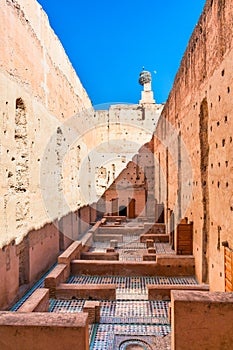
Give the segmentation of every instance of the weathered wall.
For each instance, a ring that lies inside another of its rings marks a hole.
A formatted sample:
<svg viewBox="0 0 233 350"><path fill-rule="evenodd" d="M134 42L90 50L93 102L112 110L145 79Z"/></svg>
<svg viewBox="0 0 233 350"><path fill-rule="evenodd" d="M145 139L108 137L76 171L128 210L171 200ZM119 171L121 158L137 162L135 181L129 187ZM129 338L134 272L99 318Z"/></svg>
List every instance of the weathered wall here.
<svg viewBox="0 0 233 350"><path fill-rule="evenodd" d="M183 58L172 89L159 121L154 139L155 149L155 156L160 164L156 169L155 179L160 179L155 192L156 198L160 196L158 189L162 188L165 195L166 209L174 210L177 221L185 216L194 222L194 252L196 264L196 270L199 281L209 282L211 290L224 291L224 250L221 245L222 241L228 241L230 248L233 248L233 236L231 231L233 210L232 197L233 176L231 171L233 164L233 158L231 152L232 145L233 115L232 93L233 85L232 63L233 57L233 4L231 0L207 0L204 10L190 40ZM164 188L162 183L161 173L163 173Z"/></svg>
<svg viewBox="0 0 233 350"><path fill-rule="evenodd" d="M171 312L172 332L172 344L171 349L187 350L192 343L192 349L196 350L200 349L227 350L232 348L233 336L233 326L232 322L233 310L233 298L231 293L223 293L215 292L213 293L197 291L175 291L171 291Z"/></svg>
<svg viewBox="0 0 233 350"><path fill-rule="evenodd" d="M113 182L111 186L106 190L102 198L105 202L105 209L106 213L114 215L119 215L120 210L124 207L128 209L124 215L133 218L140 216L155 217L154 187L154 170L153 139L149 143L145 144L127 165L126 167ZM130 207L130 203L133 200L135 204L131 204L134 208ZM134 215L130 215L130 213L134 213Z"/></svg>
<svg viewBox="0 0 233 350"><path fill-rule="evenodd" d="M1 171L0 175L1 191L0 210L2 214L0 220L0 244L2 245L16 238L18 242L29 230L40 227L44 224L55 219L48 216L40 191L41 183L41 172L43 168L43 156L49 139L56 131L58 126L67 118L85 109L91 109L91 103L68 59L61 44L49 25L48 18L38 3L34 0L28 1L21 0L17 1L6 0L1 3L0 12L0 45L1 49L0 66L0 111L1 115L0 122L1 144L0 152L1 162ZM74 198L68 198L74 207ZM71 186L75 187L74 181Z"/></svg>

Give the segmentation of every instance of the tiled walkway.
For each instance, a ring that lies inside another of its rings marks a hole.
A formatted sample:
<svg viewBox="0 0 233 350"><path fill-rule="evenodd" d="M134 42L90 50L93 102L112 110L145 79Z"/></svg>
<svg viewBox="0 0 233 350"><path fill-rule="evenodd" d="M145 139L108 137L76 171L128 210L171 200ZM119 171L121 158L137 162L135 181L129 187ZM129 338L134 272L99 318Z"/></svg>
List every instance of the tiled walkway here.
<svg viewBox="0 0 233 350"><path fill-rule="evenodd" d="M81 275L77 276L70 276L66 283L77 284L117 284L116 296L116 300L111 301L101 300L100 323L89 326L90 346L90 350L112 350L125 349L124 341L126 345L130 340L135 344L149 344L149 346L145 345L144 350L151 349L170 350L170 334L171 330L168 318L168 301L149 301L148 296L147 285L150 284L169 285L167 284L193 285L198 283L194 277L166 277L160 276L146 277L138 276L134 277L114 276L94 276ZM144 243L139 243L139 236L126 236L123 243L119 244L118 249L121 261L133 260L138 261L142 261L142 256L146 251L146 247ZM84 306L85 300L60 300L50 299L50 305L49 312L68 313L81 312ZM12 309L16 311L31 294L37 288L43 287L46 274ZM156 254L174 254L174 251L170 248L169 244L163 243L155 243ZM95 242L92 250L104 251L109 245L109 243Z"/></svg>
<svg viewBox="0 0 233 350"><path fill-rule="evenodd" d="M157 276L151 277L134 277L112 276L92 276L81 275L77 276L72 276L68 279L67 283L82 284L117 284L117 299L121 300L128 299L136 300L139 299L146 300L148 295L147 288L147 284L151 284L153 285L157 284L161 285L176 284L184 285L191 284L197 284L196 278L192 277L161 277Z"/></svg>

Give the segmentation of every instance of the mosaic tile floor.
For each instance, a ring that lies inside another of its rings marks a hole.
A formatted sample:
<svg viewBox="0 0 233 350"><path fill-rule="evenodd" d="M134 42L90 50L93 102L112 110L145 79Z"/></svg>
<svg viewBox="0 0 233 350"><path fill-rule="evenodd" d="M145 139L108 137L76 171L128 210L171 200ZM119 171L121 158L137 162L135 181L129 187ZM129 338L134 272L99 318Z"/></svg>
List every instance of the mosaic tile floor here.
<svg viewBox="0 0 233 350"><path fill-rule="evenodd" d="M168 317L168 302L160 301L131 301L105 301L101 302L101 314L100 323L123 324L121 323L128 324L169 324Z"/></svg>
<svg viewBox="0 0 233 350"><path fill-rule="evenodd" d="M113 324L169 324L168 317L168 302L164 301L131 301L101 301L100 323ZM50 299L50 305L49 312L55 312L64 313L68 312L72 313L77 312L81 312L84 306L85 300L60 300Z"/></svg>
<svg viewBox="0 0 233 350"><path fill-rule="evenodd" d="M195 277L157 277L159 276L151 277L133 277L111 276L91 276L82 275L78 276L72 276L68 279L67 283L80 284L117 284L117 299L122 300L127 299L131 299L135 300L140 299L147 299L147 284L160 284L158 285L177 284L183 285L192 284L197 284Z"/></svg>
<svg viewBox="0 0 233 350"><path fill-rule="evenodd" d="M68 312L70 313L81 312L83 308L85 301L86 300L64 300L50 299L50 303L49 312L64 313Z"/></svg>
<svg viewBox="0 0 233 350"><path fill-rule="evenodd" d="M116 344L116 340L118 336L124 337L125 335L128 338L133 336L138 337L142 336L144 338L148 336L152 338L156 337L163 337L169 334L171 330L169 325L161 325L133 324L129 325L125 324L118 325L110 324L99 324L96 328L93 334L90 346L90 350L117 350Z"/></svg>

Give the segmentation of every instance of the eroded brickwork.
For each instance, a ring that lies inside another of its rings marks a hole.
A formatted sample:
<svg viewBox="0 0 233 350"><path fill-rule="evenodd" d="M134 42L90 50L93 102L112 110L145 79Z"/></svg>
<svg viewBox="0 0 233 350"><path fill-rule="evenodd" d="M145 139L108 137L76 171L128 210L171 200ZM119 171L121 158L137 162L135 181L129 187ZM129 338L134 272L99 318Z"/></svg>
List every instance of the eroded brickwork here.
<svg viewBox="0 0 233 350"><path fill-rule="evenodd" d="M232 202L232 191L233 179L231 170L233 159L231 153L232 143L233 117L232 93L233 79L232 71L233 49L233 32L232 28L233 8L233 1L207 0L204 10L190 40L183 58L172 89L159 121L154 140L155 148L155 157L160 164L160 168L155 170L155 178L159 180L159 185L155 186L155 197L160 198L162 185L161 172L164 174L165 192L166 215L168 218L173 210L177 222L185 216L194 223L194 252L196 264L196 271L199 281L209 281L211 290L224 291L225 286L224 277L224 249L221 245L222 241L227 241L230 248L233 248L233 237L231 232L233 207Z"/></svg>

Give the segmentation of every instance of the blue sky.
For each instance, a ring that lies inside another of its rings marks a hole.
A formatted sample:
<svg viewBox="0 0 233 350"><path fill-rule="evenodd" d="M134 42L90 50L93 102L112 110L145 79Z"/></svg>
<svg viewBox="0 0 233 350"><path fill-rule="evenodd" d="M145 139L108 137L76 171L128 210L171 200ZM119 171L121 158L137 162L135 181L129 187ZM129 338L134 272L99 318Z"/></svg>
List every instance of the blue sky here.
<svg viewBox="0 0 233 350"><path fill-rule="evenodd" d="M138 83L139 74L143 66L152 72L154 94L157 102L161 103L166 101L176 73L190 37L205 4L205 0L148 0L144 1L134 0L120 0L116 1L104 0L71 0L67 1L47 0L38 0L48 15L52 27L62 43L68 56L81 80L94 105L103 103L116 102L139 103L141 87Z"/></svg>

